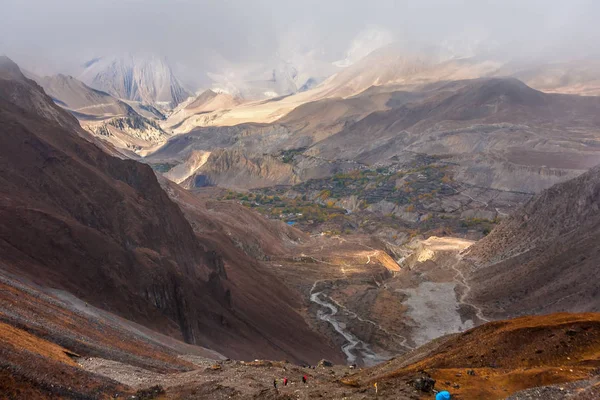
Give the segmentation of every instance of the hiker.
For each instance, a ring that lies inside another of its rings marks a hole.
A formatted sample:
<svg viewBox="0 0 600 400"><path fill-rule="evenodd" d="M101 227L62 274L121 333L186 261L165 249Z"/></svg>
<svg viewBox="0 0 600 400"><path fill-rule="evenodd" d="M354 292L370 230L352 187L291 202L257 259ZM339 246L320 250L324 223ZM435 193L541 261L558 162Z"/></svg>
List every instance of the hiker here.
<svg viewBox="0 0 600 400"><path fill-rule="evenodd" d="M273 384L275 389L277 389L277 379L274 379Z"/></svg>
<svg viewBox="0 0 600 400"><path fill-rule="evenodd" d="M307 377L305 374L302 378L302 381L305 385L307 382Z"/></svg>
<svg viewBox="0 0 600 400"><path fill-rule="evenodd" d="M285 378L283 379L284 385L285 386L287 386L288 380L289 379Z"/></svg>
<svg viewBox="0 0 600 400"><path fill-rule="evenodd" d="M438 400L451 400L451 396L449 392L447 391L442 391L438 393L437 394L435 399Z"/></svg>

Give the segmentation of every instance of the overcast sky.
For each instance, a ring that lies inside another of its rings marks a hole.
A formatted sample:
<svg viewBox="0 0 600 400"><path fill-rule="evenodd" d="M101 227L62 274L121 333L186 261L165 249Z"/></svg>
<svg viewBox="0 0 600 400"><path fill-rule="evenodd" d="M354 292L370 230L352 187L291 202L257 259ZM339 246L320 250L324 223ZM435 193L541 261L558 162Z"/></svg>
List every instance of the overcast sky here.
<svg viewBox="0 0 600 400"><path fill-rule="evenodd" d="M97 0L0 0L0 51L33 69L68 70L92 57L119 52L150 52L165 56L172 62L196 69L216 69L222 64L259 63L277 56L289 58L305 54L324 62L331 62L345 58L350 49L374 43L398 40L415 49L425 46L443 44L460 50L467 48L487 49L503 56L518 57L545 55L579 57L599 54L600 36L600 0L413 0Z"/></svg>

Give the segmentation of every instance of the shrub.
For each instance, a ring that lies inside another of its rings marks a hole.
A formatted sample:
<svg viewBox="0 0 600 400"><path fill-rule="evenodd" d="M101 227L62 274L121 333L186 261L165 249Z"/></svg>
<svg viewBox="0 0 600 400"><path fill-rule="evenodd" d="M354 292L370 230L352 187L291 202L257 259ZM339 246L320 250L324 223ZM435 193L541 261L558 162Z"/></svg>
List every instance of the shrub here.
<svg viewBox="0 0 600 400"><path fill-rule="evenodd" d="M319 197L323 200L324 200L328 199L331 195L331 191L326 189L320 192Z"/></svg>
<svg viewBox="0 0 600 400"><path fill-rule="evenodd" d="M452 182L452 178L447 174L443 174L445 175L441 178L441 182L447 184L451 182Z"/></svg>

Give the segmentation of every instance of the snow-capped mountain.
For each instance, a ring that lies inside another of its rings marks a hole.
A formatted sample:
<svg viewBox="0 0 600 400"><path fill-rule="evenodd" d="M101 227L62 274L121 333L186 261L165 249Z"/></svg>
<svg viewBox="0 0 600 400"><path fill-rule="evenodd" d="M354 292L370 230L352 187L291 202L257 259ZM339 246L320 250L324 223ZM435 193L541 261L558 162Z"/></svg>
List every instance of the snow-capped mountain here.
<svg viewBox="0 0 600 400"><path fill-rule="evenodd" d="M190 94L183 86L174 74L166 59L152 55L139 55L127 54L115 56L96 58L91 60L84 64L84 70L79 77L82 81L92 87L106 92L116 97L129 100L139 101L155 105L174 107L188 98Z"/></svg>
<svg viewBox="0 0 600 400"><path fill-rule="evenodd" d="M213 81L212 90L218 92L225 92L235 96L247 99L257 99L283 96L293 94L315 86L336 70L336 68L331 68L326 73L318 74L322 71L316 71L306 68L303 64L277 58L267 61L263 64L243 65L233 65L222 68L218 73L208 73L209 78Z"/></svg>

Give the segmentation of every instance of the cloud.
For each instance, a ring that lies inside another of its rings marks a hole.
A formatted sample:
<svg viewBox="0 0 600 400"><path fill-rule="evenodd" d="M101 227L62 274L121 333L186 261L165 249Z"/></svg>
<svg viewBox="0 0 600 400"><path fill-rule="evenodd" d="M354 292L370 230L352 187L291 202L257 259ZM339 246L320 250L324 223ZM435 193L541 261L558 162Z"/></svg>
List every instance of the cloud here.
<svg viewBox="0 0 600 400"><path fill-rule="evenodd" d="M31 68L68 71L94 56L119 52L150 52L163 55L186 70L214 71L224 64L254 64L277 58L303 60L308 66L343 60L351 61L368 50L392 39L404 43L413 50L432 45L443 45L465 53L486 51L504 57L580 57L588 55L599 56L600 30L596 18L600 13L600 2L593 0L519 0L303 0L53 0L0 0L0 50ZM369 32L381 32L370 37Z"/></svg>
<svg viewBox="0 0 600 400"><path fill-rule="evenodd" d="M387 30L376 27L367 27L357 35L351 43L346 53L346 58L337 61L333 64L340 67L346 67L356 62L373 51L389 44L393 42L393 35Z"/></svg>

